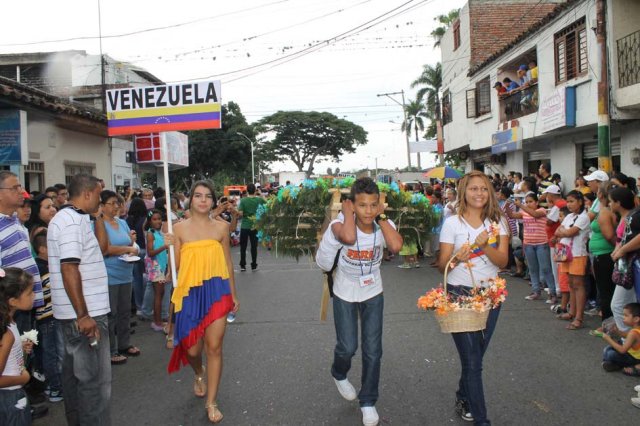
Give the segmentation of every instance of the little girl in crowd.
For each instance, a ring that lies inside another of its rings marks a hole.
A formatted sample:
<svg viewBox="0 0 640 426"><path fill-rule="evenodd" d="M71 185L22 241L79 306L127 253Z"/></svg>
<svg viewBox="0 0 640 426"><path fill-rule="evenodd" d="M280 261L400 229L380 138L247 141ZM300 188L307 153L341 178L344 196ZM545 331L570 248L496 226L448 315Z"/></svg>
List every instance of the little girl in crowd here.
<svg viewBox="0 0 640 426"><path fill-rule="evenodd" d="M145 267L148 279L153 284L154 290L154 304L153 321L150 327L155 331L163 331L164 325L161 318L162 304L165 289L168 260L168 252L169 242L165 242L165 238L162 232L162 212L155 209L149 211L147 220L145 224L147 255L145 259Z"/></svg>
<svg viewBox="0 0 640 426"><path fill-rule="evenodd" d="M561 300L560 298L560 303L551 307L551 310L557 314L563 314L568 312L567 309L569 303L570 295L569 280L569 276L568 272L561 272L559 269L558 274L559 285ZM559 220L561 224L564 220L570 213L569 209L566 207L562 207L559 212ZM557 243L556 236L552 241L553 245Z"/></svg>
<svg viewBox="0 0 640 426"><path fill-rule="evenodd" d="M609 345L604 349L602 366L604 370L609 372L624 369L625 374L630 375L637 375L635 367L640 364L640 303L629 303L623 307L623 318L624 324L631 328L626 337L623 344L621 344L605 332L602 337Z"/></svg>
<svg viewBox="0 0 640 426"><path fill-rule="evenodd" d="M570 305L569 312L559 315L559 319L571 321L566 328L570 330L576 330L583 327L583 317L586 300L586 292L584 282L588 255L586 245L590 224L590 220L586 210L583 193L573 189L567 196L567 204L570 214L566 216L561 225L556 231L556 237L560 238L560 243L570 248L572 255L572 260L560 263L559 273L569 273L569 279Z"/></svg>
<svg viewBox="0 0 640 426"><path fill-rule="evenodd" d="M21 269L10 267L0 271L0 369L1 373L0 378L0 425L7 426L11 425L19 426L31 424L31 414L26 395L22 387L28 383L31 376L24 366L23 347L18 329L13 319L16 310L29 311L33 308L34 297L32 276ZM24 351L30 352L32 347L30 344Z"/></svg>

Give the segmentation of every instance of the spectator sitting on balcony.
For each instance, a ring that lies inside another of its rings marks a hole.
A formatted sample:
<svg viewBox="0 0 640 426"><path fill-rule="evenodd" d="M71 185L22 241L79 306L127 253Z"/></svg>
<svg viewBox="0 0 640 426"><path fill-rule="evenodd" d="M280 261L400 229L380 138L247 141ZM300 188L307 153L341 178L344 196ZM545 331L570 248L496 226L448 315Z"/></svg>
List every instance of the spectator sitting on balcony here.
<svg viewBox="0 0 640 426"><path fill-rule="evenodd" d="M494 87L497 91L499 97L504 96L502 95L506 94L507 90L503 85L501 82L497 81L494 85Z"/></svg>

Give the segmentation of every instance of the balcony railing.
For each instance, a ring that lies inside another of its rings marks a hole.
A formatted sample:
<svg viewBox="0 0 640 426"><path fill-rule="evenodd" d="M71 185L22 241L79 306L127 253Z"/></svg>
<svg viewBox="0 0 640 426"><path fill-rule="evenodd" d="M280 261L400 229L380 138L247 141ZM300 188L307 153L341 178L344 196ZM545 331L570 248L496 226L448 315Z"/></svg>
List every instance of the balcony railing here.
<svg viewBox="0 0 640 426"><path fill-rule="evenodd" d="M619 83L619 87L625 87L639 83L640 83L640 30L623 37L617 41L618 77Z"/></svg>
<svg viewBox="0 0 640 426"><path fill-rule="evenodd" d="M518 118L538 111L538 85L536 84L518 90L509 95L500 97L500 121L506 121Z"/></svg>

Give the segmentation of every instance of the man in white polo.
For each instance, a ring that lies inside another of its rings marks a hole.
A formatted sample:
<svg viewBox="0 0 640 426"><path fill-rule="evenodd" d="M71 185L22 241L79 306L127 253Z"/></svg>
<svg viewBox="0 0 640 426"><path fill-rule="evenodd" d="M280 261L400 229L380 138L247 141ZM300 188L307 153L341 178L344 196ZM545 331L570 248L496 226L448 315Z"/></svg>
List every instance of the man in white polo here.
<svg viewBox="0 0 640 426"><path fill-rule="evenodd" d="M68 186L69 204L63 206L50 222L47 235L52 300L54 317L61 322L64 339L64 352L62 380L66 417L69 425L84 425L101 426L110 424L111 364L107 314L110 313L107 274L102 249L99 241L106 241L104 234L97 238L91 222L99 207L101 187L96 177L84 174L73 176ZM102 219L98 216L95 228L98 233L106 233Z"/></svg>

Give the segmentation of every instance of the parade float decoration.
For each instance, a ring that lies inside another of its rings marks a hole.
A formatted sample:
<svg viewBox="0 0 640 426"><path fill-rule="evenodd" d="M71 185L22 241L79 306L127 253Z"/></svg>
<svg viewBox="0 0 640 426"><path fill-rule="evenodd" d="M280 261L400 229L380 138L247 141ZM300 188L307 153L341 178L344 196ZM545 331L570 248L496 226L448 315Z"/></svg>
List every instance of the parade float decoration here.
<svg viewBox="0 0 640 426"><path fill-rule="evenodd" d="M487 282L481 281L478 286L473 276L473 265L471 261L464 262L463 266L469 271L470 279L473 286L468 295L455 297L447 292L447 271L455 266L456 253L448 262L445 268L444 279L440 286L432 289L418 299L417 305L420 309L433 311L443 333L471 332L485 329L487 320L490 310L499 307L506 299L508 293L506 289L506 280L499 277L491 278Z"/></svg>
<svg viewBox="0 0 640 426"><path fill-rule="evenodd" d="M337 217L341 209L341 200L349 194L355 179L347 177L342 179L328 179L306 180L299 186L290 186L282 187L275 196L270 197L265 204L258 208L255 218L258 237L263 244L269 244L275 256L289 256L298 259L302 256L313 256L324 231L330 222ZM396 225L397 229L407 243L426 244L433 227L437 225L438 218L428 200L423 194L416 194L400 190L397 183L386 184L378 182L380 193L380 202L387 204L385 213ZM321 310L321 319L325 318L329 295L328 285L325 281L325 288Z"/></svg>

